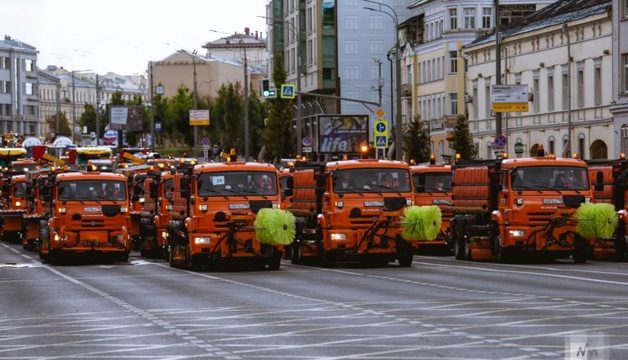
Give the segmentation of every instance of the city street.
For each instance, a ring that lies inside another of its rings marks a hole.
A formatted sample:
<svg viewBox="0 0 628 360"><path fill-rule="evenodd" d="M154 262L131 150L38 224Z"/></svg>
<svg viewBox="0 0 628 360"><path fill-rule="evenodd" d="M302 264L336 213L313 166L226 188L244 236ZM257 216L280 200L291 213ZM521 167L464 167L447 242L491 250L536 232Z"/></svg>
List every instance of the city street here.
<svg viewBox="0 0 628 360"><path fill-rule="evenodd" d="M584 265L565 263L517 265L463 262L449 257L416 256L412 268L368 268L348 265L331 268L296 266L284 261L279 271L209 271L196 273L169 268L168 263L132 256L129 263L48 266L16 245L0 245L1 318L0 331L0 358L140 358L163 359L198 358L249 359L269 358L468 359L563 359L565 344L575 342L574 334L586 335L589 351L607 352L610 359L628 359L628 263L594 262Z"/></svg>

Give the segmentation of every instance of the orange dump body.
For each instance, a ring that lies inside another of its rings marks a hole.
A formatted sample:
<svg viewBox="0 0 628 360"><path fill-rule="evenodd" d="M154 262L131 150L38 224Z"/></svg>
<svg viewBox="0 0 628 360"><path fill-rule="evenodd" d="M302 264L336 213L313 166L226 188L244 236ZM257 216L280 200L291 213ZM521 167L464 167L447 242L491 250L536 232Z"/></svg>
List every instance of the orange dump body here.
<svg viewBox="0 0 628 360"><path fill-rule="evenodd" d="M452 173L450 165L432 165L423 165L411 166L411 172L413 180L415 197L414 204L418 206L427 206L434 205L439 207L441 211L442 220L440 233L436 239L432 241L419 241L418 245L419 249L428 249L437 247L448 251L451 247L449 241L449 223L453 213L449 209L452 203L452 192L451 183Z"/></svg>

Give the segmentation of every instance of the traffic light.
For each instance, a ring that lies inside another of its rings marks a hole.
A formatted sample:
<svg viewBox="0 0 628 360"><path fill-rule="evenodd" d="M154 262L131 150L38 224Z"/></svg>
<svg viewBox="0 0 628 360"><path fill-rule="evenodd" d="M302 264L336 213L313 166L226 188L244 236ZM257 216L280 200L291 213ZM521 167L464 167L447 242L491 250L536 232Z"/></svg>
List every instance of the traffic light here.
<svg viewBox="0 0 628 360"><path fill-rule="evenodd" d="M262 96L265 98L276 98L276 90L270 88L270 80L268 79L263 79L262 82Z"/></svg>
<svg viewBox="0 0 628 360"><path fill-rule="evenodd" d="M265 94L268 92L270 84L269 83L269 79L263 79L262 82L262 93Z"/></svg>

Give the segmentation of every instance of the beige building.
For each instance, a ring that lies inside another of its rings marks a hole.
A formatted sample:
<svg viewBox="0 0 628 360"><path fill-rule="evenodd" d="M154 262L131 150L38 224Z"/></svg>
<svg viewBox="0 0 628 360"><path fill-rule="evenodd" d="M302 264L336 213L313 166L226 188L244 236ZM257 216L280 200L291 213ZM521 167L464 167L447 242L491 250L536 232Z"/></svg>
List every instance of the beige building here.
<svg viewBox="0 0 628 360"><path fill-rule="evenodd" d="M518 157L531 155L540 144L549 152L558 155L568 155L568 134L571 133L571 153L586 159L612 158L618 156L619 149L615 146L612 117L609 110L612 97L611 88L607 85L612 83L612 41L611 0L592 0L579 3L575 0L551 4L532 16L529 24L503 33L502 52L502 84L527 84L529 89L529 113L504 113L502 133L508 138L507 153ZM494 157L495 117L491 110L491 87L495 82L495 46L494 37L489 37L465 46L463 56L468 62L466 90L470 129L479 152L479 158L489 159Z"/></svg>
<svg viewBox="0 0 628 360"><path fill-rule="evenodd" d="M411 17L400 26L407 44L402 59L402 89L404 118L409 119L419 117L425 124L425 128L429 128L431 136L431 149L438 162L449 161L453 153L448 140L452 135L458 115L466 115L464 61L460 54L460 50L463 46L494 30L494 13L493 2L488 0L454 1L430 0L419 0L408 7ZM518 24L539 9L549 4L552 0L502 0L500 3L501 25Z"/></svg>
<svg viewBox="0 0 628 360"><path fill-rule="evenodd" d="M244 69L242 63L213 58L209 58L183 50L180 50L161 60L149 63L149 83L151 75L154 88L163 85L164 97L171 97L176 94L179 87L183 85L192 91L194 86L194 73L196 73L196 83L198 98L216 97L218 91L223 84L232 83L244 84ZM262 73L256 69L249 66L248 73L249 89L258 93L261 88Z"/></svg>
<svg viewBox="0 0 628 360"><path fill-rule="evenodd" d="M621 135L616 138L615 145L617 149L624 153L628 153L628 0L613 0L613 32L615 35L613 38L613 67L612 71L613 75L613 81L612 85L613 93L613 104L610 110L614 118L614 123L615 133Z"/></svg>

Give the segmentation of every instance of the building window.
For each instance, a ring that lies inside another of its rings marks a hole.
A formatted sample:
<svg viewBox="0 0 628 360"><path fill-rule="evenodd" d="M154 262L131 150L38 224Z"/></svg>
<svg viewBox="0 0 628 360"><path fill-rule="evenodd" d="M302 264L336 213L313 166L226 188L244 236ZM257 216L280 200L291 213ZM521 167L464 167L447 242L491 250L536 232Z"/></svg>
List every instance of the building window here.
<svg viewBox="0 0 628 360"><path fill-rule="evenodd" d="M602 103L602 81L601 66L596 66L594 69L594 92L595 90L594 99L594 105L599 107Z"/></svg>
<svg viewBox="0 0 628 360"><path fill-rule="evenodd" d="M384 26L384 20L383 16L374 15L369 18L369 26L370 30L383 30Z"/></svg>
<svg viewBox="0 0 628 360"><path fill-rule="evenodd" d="M32 72L33 70L33 61L30 59L25 59L24 62L24 67L26 72Z"/></svg>
<svg viewBox="0 0 628 360"><path fill-rule="evenodd" d="M369 41L369 53L372 55L378 55L386 52L384 50L384 45L382 41L379 40Z"/></svg>
<svg viewBox="0 0 628 360"><path fill-rule="evenodd" d="M623 93L628 93L628 54L623 54L622 57L622 70L623 74L622 79L622 88L621 88ZM624 0L624 2L628 2L628 0Z"/></svg>
<svg viewBox="0 0 628 360"><path fill-rule="evenodd" d="M9 69L10 65L10 59L7 57L0 57L0 68L3 69Z"/></svg>
<svg viewBox="0 0 628 360"><path fill-rule="evenodd" d="M457 51L451 51L449 52L450 56L450 73L454 74L457 73Z"/></svg>
<svg viewBox="0 0 628 360"><path fill-rule="evenodd" d="M585 135L583 134L579 134L578 137L578 153L580 156L580 158L584 159L586 158L585 149Z"/></svg>
<svg viewBox="0 0 628 360"><path fill-rule="evenodd" d="M577 72L577 104L578 108L582 108L585 106L584 87L584 69L579 68Z"/></svg>
<svg viewBox="0 0 628 360"><path fill-rule="evenodd" d="M457 108L457 93L450 93L449 96L450 107L450 111L449 115L456 115L458 111Z"/></svg>
<svg viewBox="0 0 628 360"><path fill-rule="evenodd" d="M345 30L358 30L359 18L355 16L346 16L345 19L344 24Z"/></svg>
<svg viewBox="0 0 628 360"><path fill-rule="evenodd" d="M570 98L570 88L569 79L566 66L567 67L569 65L566 65L561 68L563 68L562 79L562 108L563 110L567 110L570 106L569 102Z"/></svg>
<svg viewBox="0 0 628 360"><path fill-rule="evenodd" d="M11 82L9 81L0 81L0 93L9 94L11 93Z"/></svg>
<svg viewBox="0 0 628 360"><path fill-rule="evenodd" d="M492 14L492 8L483 8L482 21L482 28L487 29L492 28L491 20Z"/></svg>
<svg viewBox="0 0 628 360"><path fill-rule="evenodd" d="M472 92L473 92L472 97L472 98L473 118L477 120L479 118L478 99L478 91L477 84L474 84Z"/></svg>
<svg viewBox="0 0 628 360"><path fill-rule="evenodd" d="M533 82L533 90L532 88L533 96L533 109L534 113L539 113L540 111L540 107L539 86L539 79L534 77Z"/></svg>
<svg viewBox="0 0 628 360"><path fill-rule="evenodd" d="M485 118L487 118L491 117L491 93L490 78L486 78L485 87Z"/></svg>
<svg viewBox="0 0 628 360"><path fill-rule="evenodd" d="M347 66L345 69L345 79L348 80L355 80L359 79L359 68L356 66Z"/></svg>
<svg viewBox="0 0 628 360"><path fill-rule="evenodd" d="M350 55L354 55L359 54L359 41L355 41L351 40L352 41L346 41L345 43L344 50L345 54Z"/></svg>
<svg viewBox="0 0 628 360"><path fill-rule="evenodd" d="M464 28L467 29L471 29L475 28L475 23L476 9L474 8L464 8Z"/></svg>
<svg viewBox="0 0 628 360"><path fill-rule="evenodd" d="M556 154L555 149L555 139L553 136L550 136L549 140L548 138L548 146L549 154Z"/></svg>
<svg viewBox="0 0 628 360"><path fill-rule="evenodd" d="M554 77L553 73L548 75L548 92L547 97L548 95L548 111L551 112L555 110L554 101Z"/></svg>
<svg viewBox="0 0 628 360"><path fill-rule="evenodd" d="M451 8L453 9L449 9L449 16L450 30L454 30L458 28L457 21L457 9L455 8Z"/></svg>
<svg viewBox="0 0 628 360"><path fill-rule="evenodd" d="M313 25L313 11L312 7L309 7L307 10L307 22L306 26L307 30L308 33L312 33Z"/></svg>
<svg viewBox="0 0 628 360"><path fill-rule="evenodd" d="M621 14L623 18L627 18L628 16L628 0L620 0L621 4Z"/></svg>

